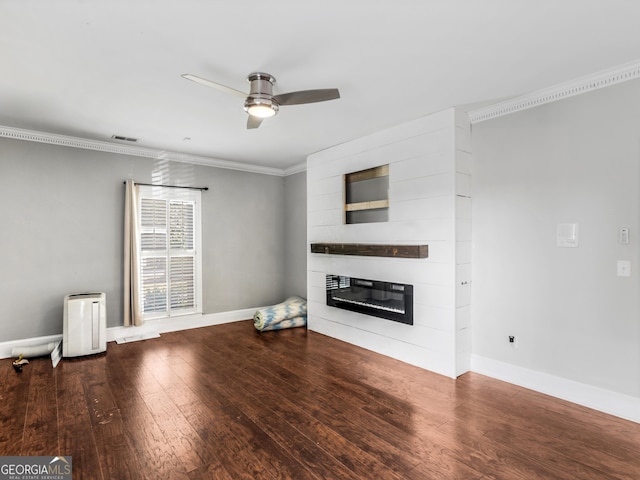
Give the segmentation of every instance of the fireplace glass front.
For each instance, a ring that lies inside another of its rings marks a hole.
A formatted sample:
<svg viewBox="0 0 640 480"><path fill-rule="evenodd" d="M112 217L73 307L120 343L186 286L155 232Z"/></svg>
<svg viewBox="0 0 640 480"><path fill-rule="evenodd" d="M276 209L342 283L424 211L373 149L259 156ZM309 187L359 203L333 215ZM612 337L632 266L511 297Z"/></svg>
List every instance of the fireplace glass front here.
<svg viewBox="0 0 640 480"><path fill-rule="evenodd" d="M332 274L326 274L326 301L327 305L399 322L413 326L413 285L357 278Z"/></svg>

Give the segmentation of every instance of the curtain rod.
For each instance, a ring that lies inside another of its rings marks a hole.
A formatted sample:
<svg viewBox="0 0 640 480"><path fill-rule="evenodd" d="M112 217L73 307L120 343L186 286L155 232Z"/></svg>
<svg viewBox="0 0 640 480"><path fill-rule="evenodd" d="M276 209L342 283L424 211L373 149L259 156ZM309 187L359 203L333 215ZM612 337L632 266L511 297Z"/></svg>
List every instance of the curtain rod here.
<svg viewBox="0 0 640 480"><path fill-rule="evenodd" d="M188 186L166 185L154 184L142 183L134 182L135 185L148 186L156 187L175 188L191 189L208 191L209 187L194 187ZM126 181L122 183L126 184Z"/></svg>

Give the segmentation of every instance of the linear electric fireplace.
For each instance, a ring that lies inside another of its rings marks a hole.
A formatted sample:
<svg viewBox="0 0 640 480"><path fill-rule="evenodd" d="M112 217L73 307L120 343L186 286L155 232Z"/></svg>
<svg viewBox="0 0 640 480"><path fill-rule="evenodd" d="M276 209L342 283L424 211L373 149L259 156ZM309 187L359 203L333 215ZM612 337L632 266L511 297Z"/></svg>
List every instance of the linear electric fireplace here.
<svg viewBox="0 0 640 480"><path fill-rule="evenodd" d="M413 325L413 285L349 277L340 275L326 274L326 303L331 306L374 316L406 324Z"/></svg>

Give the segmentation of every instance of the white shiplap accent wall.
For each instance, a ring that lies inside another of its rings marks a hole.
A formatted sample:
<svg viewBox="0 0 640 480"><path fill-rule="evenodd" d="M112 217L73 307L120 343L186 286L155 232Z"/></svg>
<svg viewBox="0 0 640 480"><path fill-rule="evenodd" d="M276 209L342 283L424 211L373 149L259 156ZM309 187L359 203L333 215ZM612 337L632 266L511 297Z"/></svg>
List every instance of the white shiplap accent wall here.
<svg viewBox="0 0 640 480"><path fill-rule="evenodd" d="M471 187L472 164L471 143L471 129L468 117L460 112L456 112L455 167L456 186L455 191L455 267L456 271L455 290L455 336L456 340L455 349L455 372L457 377L470 370L471 346L471 283L471 211L472 192Z"/></svg>
<svg viewBox="0 0 640 480"><path fill-rule="evenodd" d="M384 243L429 245L429 259L408 259L308 254L308 324L310 329L454 378L468 369L470 360L469 311L471 233L470 178L470 125L465 113L450 109L310 155L307 164L307 234L309 243ZM414 325L410 326L327 306L325 300L325 276L329 273L414 284ZM343 174L389 163L389 222L381 223L343 225Z"/></svg>

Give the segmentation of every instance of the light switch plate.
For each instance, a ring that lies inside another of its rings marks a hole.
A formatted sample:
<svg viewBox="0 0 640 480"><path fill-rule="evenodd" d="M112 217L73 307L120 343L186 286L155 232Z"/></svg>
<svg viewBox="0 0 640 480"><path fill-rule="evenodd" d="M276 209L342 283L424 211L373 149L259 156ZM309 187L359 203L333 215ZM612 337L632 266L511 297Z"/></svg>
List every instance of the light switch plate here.
<svg viewBox="0 0 640 480"><path fill-rule="evenodd" d="M619 260L617 263L617 276L622 277L630 277L631 275L630 268L631 270L631 262L627 260Z"/></svg>

